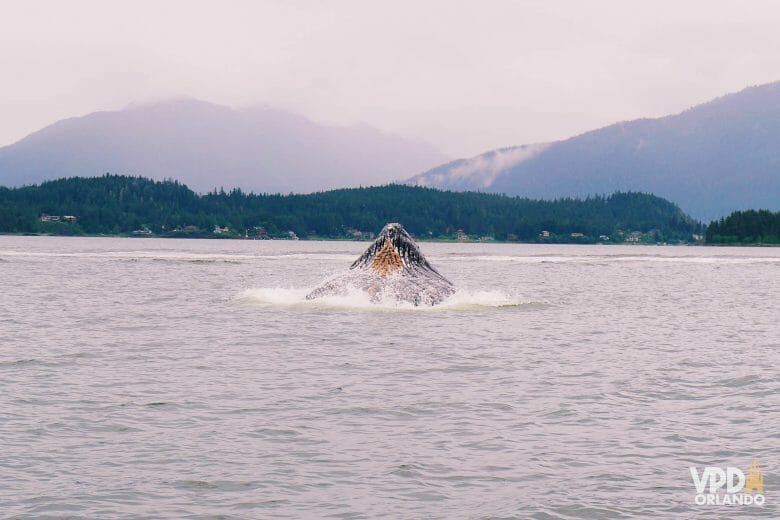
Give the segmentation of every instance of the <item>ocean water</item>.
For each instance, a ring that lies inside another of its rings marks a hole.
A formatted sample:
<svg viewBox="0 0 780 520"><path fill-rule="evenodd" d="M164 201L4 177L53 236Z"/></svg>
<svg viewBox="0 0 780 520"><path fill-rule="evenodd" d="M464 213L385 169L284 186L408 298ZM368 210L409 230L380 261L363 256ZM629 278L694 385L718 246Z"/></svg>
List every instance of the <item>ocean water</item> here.
<svg viewBox="0 0 780 520"><path fill-rule="evenodd" d="M19 237L4 236L0 246L0 518L541 518L780 518L780 249L742 248L472 244L421 244L429 261L460 288L442 307L421 309L369 303L359 295L307 303L302 296L324 278L345 271L367 243ZM689 466L735 466L745 471L754 459L764 471L764 505L697 505Z"/></svg>

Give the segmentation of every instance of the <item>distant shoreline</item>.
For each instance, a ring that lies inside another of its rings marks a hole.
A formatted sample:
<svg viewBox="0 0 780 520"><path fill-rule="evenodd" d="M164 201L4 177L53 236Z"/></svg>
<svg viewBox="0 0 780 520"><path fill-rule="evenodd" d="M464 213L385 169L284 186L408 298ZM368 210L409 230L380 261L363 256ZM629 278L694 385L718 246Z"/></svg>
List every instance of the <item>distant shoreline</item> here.
<svg viewBox="0 0 780 520"><path fill-rule="evenodd" d="M281 195L247 194L239 190L199 195L177 181L155 181L141 177L106 175L87 178L73 177L15 189L0 189L0 231L10 233L73 235L145 236L194 238L321 239L369 239L388 222L399 222L418 237L443 241L484 241L528 243L692 243L704 236L704 225L692 219L673 203L650 194L628 192L577 199L538 200L475 192L447 192L427 188L393 185L335 190L303 195Z"/></svg>
<svg viewBox="0 0 780 520"><path fill-rule="evenodd" d="M213 240L220 241L224 240L254 242L315 242L319 241L326 242L347 242L370 243L373 239L360 239L345 237L308 237L295 240L280 238L262 239L225 236L177 236L114 234L75 234L69 235L61 234L0 232L0 236L35 237L86 238L112 238L149 239ZM415 241L427 243L484 244L498 244L547 245L579 245L628 246L672 246L676 247L687 246L731 246L731 244L707 244L694 242L664 243L641 243L601 241L597 242L551 241L500 240L496 239L482 240L476 239L462 240L442 238L433 238L415 237ZM746 247L765 246L778 246L770 244L733 244Z"/></svg>

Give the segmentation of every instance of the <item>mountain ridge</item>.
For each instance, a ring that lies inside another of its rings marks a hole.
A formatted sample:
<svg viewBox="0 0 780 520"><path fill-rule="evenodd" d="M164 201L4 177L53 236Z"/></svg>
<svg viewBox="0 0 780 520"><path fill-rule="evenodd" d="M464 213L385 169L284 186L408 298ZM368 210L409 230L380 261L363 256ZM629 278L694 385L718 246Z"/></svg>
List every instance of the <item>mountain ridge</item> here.
<svg viewBox="0 0 780 520"><path fill-rule="evenodd" d="M318 124L299 114L268 107L253 107L237 109L193 99L176 99L151 104L131 106L118 111L101 111L57 121L0 150L0 185L17 186L67 176L96 176L107 172L143 175L158 179L176 177L200 192L220 186L267 192L305 192L338 187L385 183L402 178L447 158L431 146L363 126L330 126Z"/></svg>
<svg viewBox="0 0 780 520"><path fill-rule="evenodd" d="M497 173L489 184L480 186L478 174L473 178L448 174L455 164L464 165L457 160L434 168L408 179L406 183L449 189L472 189L538 198L581 196L631 190L653 193L673 201L697 218L710 219L719 217L738 209L757 207L780 209L780 81L746 88L668 116L619 122L547 144L544 150ZM479 161L487 155L483 154L464 161Z"/></svg>

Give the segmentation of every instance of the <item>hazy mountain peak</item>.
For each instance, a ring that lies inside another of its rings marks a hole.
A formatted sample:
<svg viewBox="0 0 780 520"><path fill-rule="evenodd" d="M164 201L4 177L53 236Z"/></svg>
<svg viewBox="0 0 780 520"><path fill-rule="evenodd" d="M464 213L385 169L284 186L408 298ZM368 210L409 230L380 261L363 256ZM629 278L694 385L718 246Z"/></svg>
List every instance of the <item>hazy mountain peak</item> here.
<svg viewBox="0 0 780 520"><path fill-rule="evenodd" d="M305 192L333 188L386 183L407 176L447 159L432 146L367 128L340 127L318 124L301 115L270 107L232 108L191 98L181 98L131 106L123 110L98 112L59 121L9 146L0 148L0 185L22 185L65 176L94 176L107 172L143 175L155 178L177 178L199 191L235 186L260 192Z"/></svg>
<svg viewBox="0 0 780 520"><path fill-rule="evenodd" d="M754 208L780 209L780 81L729 94L671 116L620 122L532 150L520 160L503 164L489 159L502 151L489 152L471 159L453 161L410 178L408 183L457 190L474 189L541 198L552 198L610 193L619 190L649 192L672 200L695 217L706 219L718 217L737 209Z"/></svg>

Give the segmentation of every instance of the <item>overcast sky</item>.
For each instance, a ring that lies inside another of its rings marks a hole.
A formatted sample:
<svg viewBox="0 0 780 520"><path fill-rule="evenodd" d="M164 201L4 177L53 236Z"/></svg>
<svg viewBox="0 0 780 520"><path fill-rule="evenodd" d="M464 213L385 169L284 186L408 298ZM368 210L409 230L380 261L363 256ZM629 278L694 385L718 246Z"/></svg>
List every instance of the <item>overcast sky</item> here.
<svg viewBox="0 0 780 520"><path fill-rule="evenodd" d="M470 156L496 147L560 139L619 120L668 114L746 86L780 80L780 1L729 1L454 1L211 1L0 1L0 145L8 144L60 118L175 97L193 97L231 106L266 105L297 111L317 121L332 124L364 124L432 143L451 157Z"/></svg>

